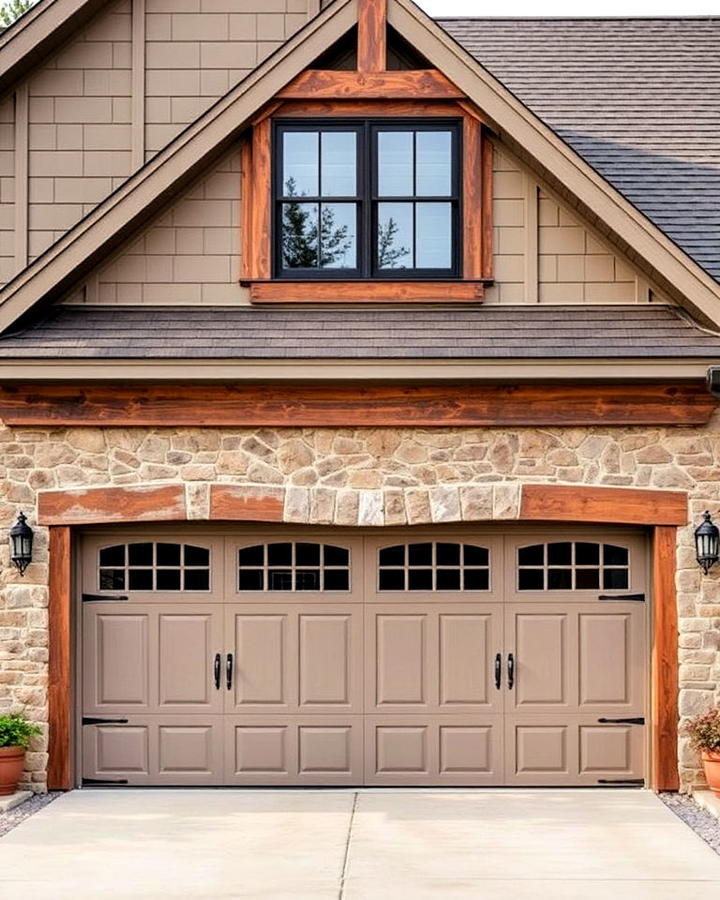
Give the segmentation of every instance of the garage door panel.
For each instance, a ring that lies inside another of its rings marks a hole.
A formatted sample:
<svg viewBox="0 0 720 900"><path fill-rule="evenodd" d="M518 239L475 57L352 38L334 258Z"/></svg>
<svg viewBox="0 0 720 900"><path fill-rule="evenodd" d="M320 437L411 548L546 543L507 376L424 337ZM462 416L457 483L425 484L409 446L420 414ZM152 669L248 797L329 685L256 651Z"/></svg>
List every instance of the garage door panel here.
<svg viewBox="0 0 720 900"><path fill-rule="evenodd" d="M217 610L191 612L180 609L172 614L163 610L158 613L158 707L160 712L198 712L206 710L218 713L222 710L222 695L214 683L214 656L223 649L222 616Z"/></svg>
<svg viewBox="0 0 720 900"><path fill-rule="evenodd" d="M493 701L492 692L496 690L491 683L490 673L487 663L501 647L496 628L492 613L463 613L459 614L441 613L439 617L439 646L440 650L439 671L439 702L441 707L451 707L455 710L468 704L488 706Z"/></svg>
<svg viewBox="0 0 720 900"><path fill-rule="evenodd" d="M299 651L299 706L303 711L313 708L326 707L332 710L343 706L349 708L355 699L353 692L359 691L361 678L361 662L360 647L361 637L354 623L361 618L355 613L338 612L333 614L300 613L298 625Z"/></svg>
<svg viewBox="0 0 720 900"><path fill-rule="evenodd" d="M227 717L225 725L225 781L229 784L305 785L322 784L353 785L362 784L363 721L361 716L318 716L264 716Z"/></svg>
<svg viewBox="0 0 720 900"><path fill-rule="evenodd" d="M129 785L216 785L222 783L223 771L222 718L218 716L132 716L127 724L85 725L82 730L83 760L83 778L114 783L125 780Z"/></svg>
<svg viewBox="0 0 720 900"><path fill-rule="evenodd" d="M645 610L643 604L598 604L590 611L578 611L578 653L579 663L578 712L601 709L609 715L643 715L644 706L645 638Z"/></svg>
<svg viewBox="0 0 720 900"><path fill-rule="evenodd" d="M376 654L375 661L375 704L379 707L410 704L423 706L431 703L428 693L430 674L428 670L434 662L429 657L427 645L428 615L424 613L389 612L378 613L375 619Z"/></svg>
<svg viewBox="0 0 720 900"><path fill-rule="evenodd" d="M505 677L509 679L508 668L509 653L514 655L514 688L509 690L509 699L514 709L521 710L530 709L539 711L551 707L566 707L571 703L570 692L576 667L575 660L570 648L573 640L572 623L566 610L560 608L554 609L524 608L510 607L506 617L506 645L508 649L505 662Z"/></svg>
<svg viewBox="0 0 720 900"><path fill-rule="evenodd" d="M293 651L293 641L289 633L290 623L288 613L267 613L263 607L256 611L242 611L230 610L230 628L225 629L228 637L234 635L234 673L233 692L230 698L235 709L268 707L291 709L293 705L290 686L291 662L290 655Z"/></svg>
<svg viewBox="0 0 720 900"><path fill-rule="evenodd" d="M387 715L367 718L365 724L365 780L367 784L388 785L489 785L502 783L503 767L502 740L502 718L498 716L474 716L470 722L467 717Z"/></svg>
<svg viewBox="0 0 720 900"><path fill-rule="evenodd" d="M152 704L149 671L149 649L155 632L152 614L146 610L123 605L119 610L115 604L105 603L85 604L83 611L83 674L84 708L87 715L108 710L149 710Z"/></svg>

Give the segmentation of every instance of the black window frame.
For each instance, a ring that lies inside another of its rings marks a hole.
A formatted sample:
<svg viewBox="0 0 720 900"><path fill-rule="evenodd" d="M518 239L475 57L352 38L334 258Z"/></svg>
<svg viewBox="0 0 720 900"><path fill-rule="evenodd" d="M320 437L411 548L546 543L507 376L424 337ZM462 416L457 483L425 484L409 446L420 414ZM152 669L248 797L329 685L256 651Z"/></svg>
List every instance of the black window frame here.
<svg viewBox="0 0 720 900"><path fill-rule="evenodd" d="M274 279L285 281L456 281L462 278L463 218L463 182L462 159L463 120L459 117L421 119L351 118L334 118L325 118L277 120L273 122L272 149L272 270ZM353 130L358 134L356 196L302 197L308 203L357 203L356 268L282 268L282 207L287 198L283 191L283 135L288 132L319 132L332 130L339 131ZM451 269L378 269L376 256L377 244L378 207L380 202L448 202L451 206ZM451 194L447 196L378 197L378 132L383 131L450 131L452 135L451 166Z"/></svg>

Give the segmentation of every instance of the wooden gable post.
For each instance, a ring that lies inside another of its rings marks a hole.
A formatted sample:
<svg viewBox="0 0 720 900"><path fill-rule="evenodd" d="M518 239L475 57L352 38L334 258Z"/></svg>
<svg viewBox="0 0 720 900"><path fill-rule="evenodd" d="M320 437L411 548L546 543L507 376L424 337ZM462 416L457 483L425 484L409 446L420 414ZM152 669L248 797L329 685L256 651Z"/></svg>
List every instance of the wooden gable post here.
<svg viewBox="0 0 720 900"><path fill-rule="evenodd" d="M387 0L359 0L358 5L357 72L381 72L387 69Z"/></svg>

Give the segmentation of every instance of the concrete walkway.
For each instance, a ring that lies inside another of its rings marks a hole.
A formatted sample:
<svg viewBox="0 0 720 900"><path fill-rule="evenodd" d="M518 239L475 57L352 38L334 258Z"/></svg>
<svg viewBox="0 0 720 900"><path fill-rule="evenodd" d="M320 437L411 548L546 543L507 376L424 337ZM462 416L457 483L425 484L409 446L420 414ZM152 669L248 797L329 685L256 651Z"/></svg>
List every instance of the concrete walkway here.
<svg viewBox="0 0 720 900"><path fill-rule="evenodd" d="M720 858L650 793L626 790L407 791L128 790L117 792L85 789L62 796L0 840L0 899L8 900L61 900L65 898L303 898L467 898L609 900L681 900L720 897Z"/></svg>

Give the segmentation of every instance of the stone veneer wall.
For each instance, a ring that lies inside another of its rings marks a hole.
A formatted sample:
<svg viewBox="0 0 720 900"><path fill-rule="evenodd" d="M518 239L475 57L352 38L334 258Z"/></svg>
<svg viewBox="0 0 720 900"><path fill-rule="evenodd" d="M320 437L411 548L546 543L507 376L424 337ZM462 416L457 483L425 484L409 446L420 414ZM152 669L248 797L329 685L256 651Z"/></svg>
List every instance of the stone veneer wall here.
<svg viewBox="0 0 720 900"><path fill-rule="evenodd" d="M195 518L204 518L210 484L286 485L285 518L288 522L377 526L517 518L520 483L570 483L687 490L691 499L691 522L695 523L706 506L716 512L720 506L720 419L703 428L403 429L73 429L5 429L0 426L0 520L7 529L21 507L33 518L38 490L86 486L185 483ZM22 580L9 566L7 545L0 542L0 711L22 707L39 723L47 722L47 529L36 527L35 561ZM692 525L679 530L677 583L680 631L680 713L684 717L720 702L720 569L703 578L694 560ZM27 756L26 782L37 790L45 790L47 756L43 740ZM681 782L684 790L701 781L696 757L681 738Z"/></svg>

